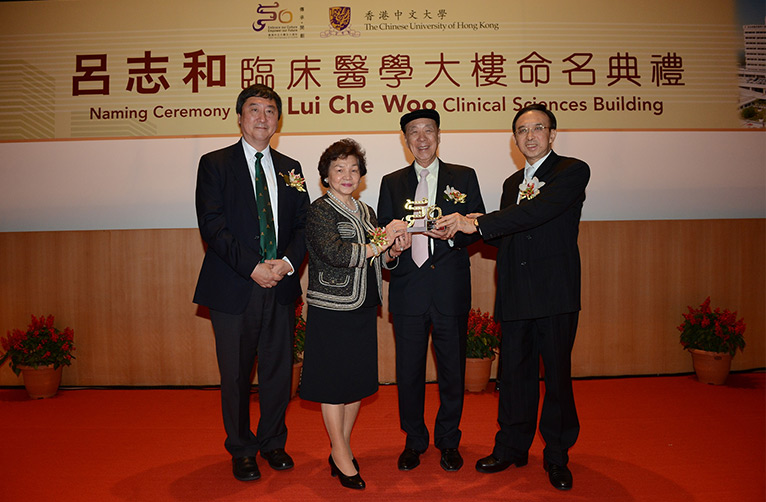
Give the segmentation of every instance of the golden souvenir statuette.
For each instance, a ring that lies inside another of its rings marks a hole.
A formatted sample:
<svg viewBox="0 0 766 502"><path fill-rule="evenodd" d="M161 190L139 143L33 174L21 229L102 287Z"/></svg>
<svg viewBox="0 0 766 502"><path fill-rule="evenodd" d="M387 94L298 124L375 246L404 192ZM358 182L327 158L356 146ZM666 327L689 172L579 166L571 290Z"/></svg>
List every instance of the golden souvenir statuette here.
<svg viewBox="0 0 766 502"><path fill-rule="evenodd" d="M407 233L423 233L434 229L436 220L442 216L442 209L435 205L429 206L429 200L426 198L417 201L413 201L408 198L403 208L409 211L413 211L413 214L406 216L405 220L408 224ZM423 219L425 219L425 225L421 224ZM415 226L416 222L420 225Z"/></svg>

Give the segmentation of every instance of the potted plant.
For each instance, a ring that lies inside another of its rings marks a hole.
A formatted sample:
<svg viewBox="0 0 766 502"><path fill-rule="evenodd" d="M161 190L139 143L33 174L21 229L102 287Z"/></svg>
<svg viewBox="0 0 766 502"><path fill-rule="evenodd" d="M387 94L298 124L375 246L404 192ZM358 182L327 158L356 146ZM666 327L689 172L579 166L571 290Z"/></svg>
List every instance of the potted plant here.
<svg viewBox="0 0 766 502"><path fill-rule="evenodd" d="M700 382L718 385L724 384L730 371L731 361L737 350L744 350L745 342L743 335L745 328L744 319L737 319L737 312L719 308L711 309L709 296L705 301L697 308L687 307L688 313L682 313L684 320L677 328L681 333L679 343L692 354L693 366Z"/></svg>
<svg viewBox="0 0 766 502"><path fill-rule="evenodd" d="M500 344L500 326L488 312L482 313L480 309L471 309L469 313L466 349L466 367L465 384L466 390L473 392L479 392L485 389L490 379L491 365Z"/></svg>
<svg viewBox="0 0 766 502"><path fill-rule="evenodd" d="M8 332L6 338L0 339L0 343L4 352L0 360L0 366L8 359L11 369L18 375L23 373L24 385L31 398L45 398L54 396L59 387L63 365L70 365L73 358L72 352L76 349L73 343L74 331L68 327L61 331L54 327L54 316L42 316L38 318L32 315L31 322L25 331L14 329Z"/></svg>
<svg viewBox="0 0 766 502"><path fill-rule="evenodd" d="M293 371L291 393L293 398L297 393L302 367L303 355L305 339L306 322L302 314L304 302L299 298L295 308L295 324L294 333L293 356Z"/></svg>

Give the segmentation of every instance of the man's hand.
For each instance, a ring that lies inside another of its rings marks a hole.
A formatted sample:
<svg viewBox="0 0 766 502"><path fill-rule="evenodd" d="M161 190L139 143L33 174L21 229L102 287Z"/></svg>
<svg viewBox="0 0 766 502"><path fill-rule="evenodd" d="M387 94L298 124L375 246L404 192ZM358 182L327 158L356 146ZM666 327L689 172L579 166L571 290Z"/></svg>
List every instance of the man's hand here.
<svg viewBox="0 0 766 502"><path fill-rule="evenodd" d="M449 231L446 227L438 226L433 229L425 232L424 231L424 235L428 235L426 236L437 239L444 240L451 238L451 235L449 235Z"/></svg>
<svg viewBox="0 0 766 502"><path fill-rule="evenodd" d="M264 288L271 288L277 285L277 284L284 274L280 275L274 271L274 267L273 263L267 263L269 262L273 262L278 260L269 260L268 262L258 263L251 274L251 278L259 285ZM285 263L283 262L285 266L290 267Z"/></svg>
<svg viewBox="0 0 766 502"><path fill-rule="evenodd" d="M271 266L274 273L279 276L278 280L282 280L281 279L292 271L292 267L288 262L283 259L275 259L271 260L266 260L265 263Z"/></svg>
<svg viewBox="0 0 766 502"><path fill-rule="evenodd" d="M462 232L466 234L471 234L477 231L474 221L476 217L480 215L479 213L473 213L468 217L456 212L439 218L436 223L437 227L445 227L446 238L452 238L458 232Z"/></svg>

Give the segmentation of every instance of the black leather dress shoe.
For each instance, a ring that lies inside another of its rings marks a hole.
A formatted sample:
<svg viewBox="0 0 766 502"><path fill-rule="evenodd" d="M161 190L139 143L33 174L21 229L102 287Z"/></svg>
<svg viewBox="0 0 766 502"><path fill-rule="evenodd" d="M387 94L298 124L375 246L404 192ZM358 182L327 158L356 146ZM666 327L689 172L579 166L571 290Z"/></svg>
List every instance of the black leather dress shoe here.
<svg viewBox="0 0 766 502"><path fill-rule="evenodd" d="M522 467L528 463L528 456L519 457L514 459L506 460L499 460L493 454L478 460L476 464L476 470L483 473L495 473L504 470L513 464L518 467Z"/></svg>
<svg viewBox="0 0 766 502"><path fill-rule="evenodd" d="M408 471L413 469L420 464L419 456L425 451L420 451L410 448L405 447L403 451L400 455L398 459L398 466L399 470Z"/></svg>
<svg viewBox="0 0 766 502"><path fill-rule="evenodd" d="M261 456L266 460L273 469L278 470L285 470L294 467L294 463L291 457L281 447L267 452L261 452Z"/></svg>
<svg viewBox="0 0 766 502"><path fill-rule="evenodd" d="M446 471L458 471L463 465L463 459L459 452L457 448L444 448L441 452L440 466Z"/></svg>
<svg viewBox="0 0 766 502"><path fill-rule="evenodd" d="M260 478L260 472L254 456L247 457L232 458L233 472L235 478L241 481L253 481Z"/></svg>
<svg viewBox="0 0 766 502"><path fill-rule="evenodd" d="M357 469L357 473L352 476L347 476L341 472L339 468L336 465L331 454L328 459L331 469L331 477L338 477L342 486L353 489L363 489L367 486L361 477L358 471L358 467L355 459L351 459Z"/></svg>
<svg viewBox="0 0 766 502"><path fill-rule="evenodd" d="M544 460L543 465L544 469L548 472L549 482L556 488L560 490L568 490L572 488L573 480L571 472L567 466L562 466L551 464Z"/></svg>

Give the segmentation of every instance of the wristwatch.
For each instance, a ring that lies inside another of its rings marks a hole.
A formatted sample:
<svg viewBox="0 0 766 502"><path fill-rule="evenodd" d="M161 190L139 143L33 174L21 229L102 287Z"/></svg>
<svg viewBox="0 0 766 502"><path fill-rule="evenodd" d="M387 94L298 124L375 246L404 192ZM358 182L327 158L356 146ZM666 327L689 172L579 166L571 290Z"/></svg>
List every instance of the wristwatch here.
<svg viewBox="0 0 766 502"><path fill-rule="evenodd" d="M479 226L478 220L479 219L475 218L473 220L474 227L476 228L476 232L480 235L483 236L483 235Z"/></svg>

